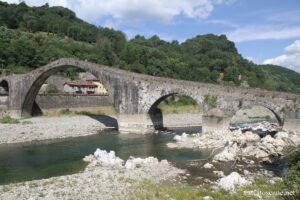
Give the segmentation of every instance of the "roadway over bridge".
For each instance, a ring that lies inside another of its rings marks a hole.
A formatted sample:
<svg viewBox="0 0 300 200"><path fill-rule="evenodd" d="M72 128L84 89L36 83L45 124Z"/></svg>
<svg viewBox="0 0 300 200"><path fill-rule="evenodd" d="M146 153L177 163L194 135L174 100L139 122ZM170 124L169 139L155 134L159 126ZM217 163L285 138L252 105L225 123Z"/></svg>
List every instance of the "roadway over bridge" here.
<svg viewBox="0 0 300 200"><path fill-rule="evenodd" d="M156 129L162 127L162 115L161 110L157 108L158 104L170 95L176 94L188 96L192 98L202 107L204 112L203 119L203 131L210 131L214 130L227 129L231 118L242 106L251 105L260 105L269 109L274 113L280 125L289 130L300 130L300 95L290 93L286 93L256 89L252 89L229 86L225 86L157 77L135 73L71 58L62 58L25 74L0 77L0 93L6 92L8 97L5 103L7 107L7 112L14 117L27 117L32 114L36 97L43 83L52 75L71 66L76 67L85 71L89 72L99 79L109 92L109 97L112 102L117 114L117 118L120 132L150 133Z"/></svg>

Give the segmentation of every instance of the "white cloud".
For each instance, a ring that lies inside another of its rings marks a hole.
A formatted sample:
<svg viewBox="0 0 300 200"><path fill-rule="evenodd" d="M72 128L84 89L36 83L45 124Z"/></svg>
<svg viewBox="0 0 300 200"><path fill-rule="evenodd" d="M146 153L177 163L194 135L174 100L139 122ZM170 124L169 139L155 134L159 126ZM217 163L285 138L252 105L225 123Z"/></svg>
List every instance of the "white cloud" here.
<svg viewBox="0 0 300 200"><path fill-rule="evenodd" d="M215 0L215 3L218 4L227 4L228 5L233 3L237 0Z"/></svg>
<svg viewBox="0 0 300 200"><path fill-rule="evenodd" d="M203 22L207 24L212 24L225 26L235 28L239 27L238 26L238 25L227 20L217 19L208 19L205 21Z"/></svg>
<svg viewBox="0 0 300 200"><path fill-rule="evenodd" d="M232 31L225 33L229 39L235 42L240 42L258 40L281 39L288 39L300 37L300 28L299 26L289 27L276 26L264 25L266 26L261 25L257 25L255 26L249 26L238 28Z"/></svg>
<svg viewBox="0 0 300 200"><path fill-rule="evenodd" d="M300 40L296 40L294 43L288 46L284 49L286 53L277 57L268 59L264 61L264 64L269 64L280 65L291 69L300 73Z"/></svg>
<svg viewBox="0 0 300 200"><path fill-rule="evenodd" d="M173 1L165 0L142 0L144 1L136 0L24 0L28 5L35 6L39 6L48 2L50 6L62 6L67 7L76 12L78 16L90 22L94 22L104 17L110 17L115 20L124 22L125 21L135 22L150 19L166 22L172 21L176 16L181 15L190 18L205 18L209 16L213 10L215 5L226 4L230 4L236 0L171 0ZM6 0L8 2L16 4L17 0Z"/></svg>
<svg viewBox="0 0 300 200"><path fill-rule="evenodd" d="M1 1L6 2L12 4L18 4L19 2L19 0L0 0Z"/></svg>
<svg viewBox="0 0 300 200"><path fill-rule="evenodd" d="M294 43L288 46L284 49L287 53L295 53L300 52L300 40L296 40Z"/></svg>

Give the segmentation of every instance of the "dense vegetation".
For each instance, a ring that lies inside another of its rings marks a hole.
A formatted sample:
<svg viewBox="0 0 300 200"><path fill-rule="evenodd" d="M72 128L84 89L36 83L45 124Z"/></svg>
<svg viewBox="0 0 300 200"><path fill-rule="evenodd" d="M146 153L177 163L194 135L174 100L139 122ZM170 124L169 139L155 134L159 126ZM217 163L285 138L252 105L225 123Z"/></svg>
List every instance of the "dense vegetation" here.
<svg viewBox="0 0 300 200"><path fill-rule="evenodd" d="M50 7L46 5L39 7L28 7L24 2L17 5L0 2L0 48L0 64L1 74L22 73L29 71L61 57L75 57L136 72L159 76L196 81L248 87L257 87L282 91L300 92L300 74L278 66L259 66L243 58L237 51L233 42L228 41L225 35L217 36L210 34L189 39L181 44L177 41L167 42L156 36L147 39L142 36L138 36L128 41L123 33L112 29L97 27L87 23L77 18L74 12L62 7Z"/></svg>

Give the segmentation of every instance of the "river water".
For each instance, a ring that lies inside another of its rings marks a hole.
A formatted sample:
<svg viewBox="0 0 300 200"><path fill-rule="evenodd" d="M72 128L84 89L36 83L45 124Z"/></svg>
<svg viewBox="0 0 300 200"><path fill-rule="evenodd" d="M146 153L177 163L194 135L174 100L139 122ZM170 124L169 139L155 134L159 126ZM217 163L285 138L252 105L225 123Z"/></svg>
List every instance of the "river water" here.
<svg viewBox="0 0 300 200"><path fill-rule="evenodd" d="M174 134L141 135L135 134L120 134L114 130L105 130L96 135L74 138L63 139L39 142L19 144L8 144L0 145L0 184L4 184L52 177L80 172L85 169L86 163L82 161L84 156L91 154L98 148L109 151L114 150L118 156L125 160L131 156L140 157L144 157L153 156L159 159L166 159L175 165L182 168L189 168L196 173L198 172L190 166L190 161L199 159L208 158L212 150L204 150L200 151L190 150L180 150L170 149L166 147L166 143L172 141ZM200 131L196 128L185 130L178 128L174 131L178 133L187 132L193 132Z"/></svg>

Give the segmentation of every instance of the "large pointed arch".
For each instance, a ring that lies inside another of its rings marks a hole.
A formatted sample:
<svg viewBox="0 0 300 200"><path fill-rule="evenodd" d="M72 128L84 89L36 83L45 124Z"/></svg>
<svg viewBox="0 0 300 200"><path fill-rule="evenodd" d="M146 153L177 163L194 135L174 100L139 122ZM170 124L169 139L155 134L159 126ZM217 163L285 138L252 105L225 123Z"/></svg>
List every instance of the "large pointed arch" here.
<svg viewBox="0 0 300 200"><path fill-rule="evenodd" d="M77 68L90 73L99 79L104 86L104 87L108 89L110 95L109 96L112 102L113 100L113 88L110 84L108 79L89 67L85 66L81 61L81 63L77 62L70 63L62 62L54 62L39 69L35 71L36 77L35 81L32 83L28 91L25 96L25 98L22 105L21 116L24 117L31 116L35 105L35 99L42 85L50 76L55 74L60 71L64 70L70 67L72 67Z"/></svg>

